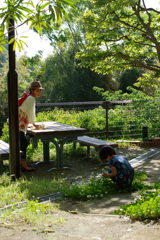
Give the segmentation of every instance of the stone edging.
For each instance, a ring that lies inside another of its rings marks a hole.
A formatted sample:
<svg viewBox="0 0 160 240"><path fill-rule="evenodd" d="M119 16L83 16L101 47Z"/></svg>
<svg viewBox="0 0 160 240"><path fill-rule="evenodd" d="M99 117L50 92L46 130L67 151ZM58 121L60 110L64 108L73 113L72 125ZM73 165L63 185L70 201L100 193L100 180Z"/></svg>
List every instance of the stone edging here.
<svg viewBox="0 0 160 240"><path fill-rule="evenodd" d="M158 154L159 152L160 154L160 148L152 148L151 150L146 153L145 153L140 156L133 159L129 161L130 163L133 167L140 162L145 160Z"/></svg>

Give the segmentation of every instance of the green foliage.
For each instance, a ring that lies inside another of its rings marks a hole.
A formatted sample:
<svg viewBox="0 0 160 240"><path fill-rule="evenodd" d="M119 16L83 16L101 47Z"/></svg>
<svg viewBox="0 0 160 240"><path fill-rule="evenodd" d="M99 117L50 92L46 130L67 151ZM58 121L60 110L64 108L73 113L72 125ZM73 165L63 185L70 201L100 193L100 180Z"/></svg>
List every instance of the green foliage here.
<svg viewBox="0 0 160 240"><path fill-rule="evenodd" d="M144 90L142 91L144 92L148 95L150 96L154 96L156 92L159 87L159 74L155 72L153 72L145 71L142 75L142 76L138 78L136 83L134 83L134 87L135 86L139 87Z"/></svg>
<svg viewBox="0 0 160 240"><path fill-rule="evenodd" d="M160 103L158 99L159 91L157 91L157 94L154 99L142 92L132 88L130 88L131 94L125 93L123 95L121 91L117 91L114 93L105 92L103 93L98 89L99 93L103 96L104 100L127 100L134 99L130 103L118 104L116 105L108 111L109 136L111 138L115 137L120 139L129 137L134 139L135 138L142 138L142 126L148 126L149 137L150 139L156 135L156 137L159 137L157 130L159 127L159 117ZM89 132L105 132L106 128L105 109L100 107L93 110L83 111L75 111L73 110L67 111L60 109L55 109L55 110L43 113L38 113L37 120L42 122L47 121L55 121L72 125L74 126L87 128Z"/></svg>
<svg viewBox="0 0 160 240"><path fill-rule="evenodd" d="M101 95L103 99L107 101L126 100L131 100L130 102L122 104L116 104L113 108L109 109L108 114L108 121L110 134L110 138L116 136L120 138L122 137L131 136L131 138L137 138L138 136L142 137L142 126L148 126L149 134L150 134L149 139L151 139L156 133L156 137L159 137L159 133L157 131L159 128L159 115L158 115L160 107L159 96L159 90L156 91L154 98L150 96L139 90L137 90L131 87L127 87L130 93L125 93L123 94L120 90L113 93L105 92L101 89L95 88L96 91ZM112 133L113 130L113 135Z"/></svg>
<svg viewBox="0 0 160 240"><path fill-rule="evenodd" d="M30 58L25 55L23 55L16 60L16 69L18 73L18 97L20 98L22 95L24 91L28 92L28 88L31 82L36 80L36 76L38 79L39 70L43 61L41 60L42 56L42 52L41 51L37 51L39 52L34 56ZM0 76L0 103L1 105L6 104L8 104L8 99L7 80L8 67L8 63L7 61L3 63L3 66L1 70L0 71L3 74L1 78ZM1 111L0 120L4 115L6 119L5 112L2 112L1 107ZM37 103L39 100L40 99L37 99Z"/></svg>
<svg viewBox="0 0 160 240"><path fill-rule="evenodd" d="M0 217L0 221L1 225L5 224L7 222L13 225L16 221L16 224L28 224L32 226L32 231L35 231L41 228L42 233L43 232L47 231L51 232L55 232L55 230L50 228L50 230L46 229L46 226L55 226L56 225L64 222L64 217L59 215L59 206L52 203L53 202L48 202L40 203L36 200L37 201L30 201L26 204L19 206L12 205L11 209L7 209L2 213ZM42 225L42 222L46 224ZM18 208L21 207L21 209Z"/></svg>
<svg viewBox="0 0 160 240"><path fill-rule="evenodd" d="M79 184L75 183L74 185L74 183L67 189L63 189L63 196L64 198L68 198L76 200L83 200L81 201L97 199L102 198L108 195L109 194L113 194L119 192L125 192L138 191L136 190L141 189L146 186L139 180L135 177L136 178L133 182L133 186L130 190L130 188L122 190L118 190L115 185L110 178L98 177L99 178L94 177L92 178L91 178L89 183L85 184L82 180ZM143 179L144 175L143 173L143 176L139 173L139 176L140 174Z"/></svg>
<svg viewBox="0 0 160 240"><path fill-rule="evenodd" d="M47 214L49 211L49 207L51 207L47 204L42 204L37 201L39 200L34 200L36 201L30 201L26 204L25 205L26 211L28 210L33 213L37 213L35 212L39 211L43 212Z"/></svg>
<svg viewBox="0 0 160 240"><path fill-rule="evenodd" d="M28 180L26 178L22 177L18 180L14 181L16 182L11 181L11 178L5 174L2 174L2 176L0 176L0 195L4 197L2 198L1 199L0 204L0 208L4 207L4 206L12 204L16 204L19 202L27 200L34 200L41 196L50 194L56 192L60 192L68 183L65 182L60 179L59 180L43 178L39 179L33 177L32 179Z"/></svg>
<svg viewBox="0 0 160 240"><path fill-rule="evenodd" d="M134 69L128 69L126 70L120 75L119 80L118 80L120 84L119 89L120 91L121 89L123 93L128 92L126 93L130 93L129 89L126 88L129 86L134 86L137 81L137 78L139 81L139 77L143 76L142 75L142 71L141 69L137 69L133 68Z"/></svg>
<svg viewBox="0 0 160 240"><path fill-rule="evenodd" d="M160 182L156 182L153 186L144 187L141 191L140 197L137 199L135 199L135 202L124 206L121 206L120 209L115 212L117 214L123 215L130 216L131 219L136 220L158 220L160 216Z"/></svg>
<svg viewBox="0 0 160 240"><path fill-rule="evenodd" d="M4 123L2 131L1 141L2 140L6 142L9 143L9 127L7 123Z"/></svg>
<svg viewBox="0 0 160 240"><path fill-rule="evenodd" d="M123 93L122 89L114 92L104 91L104 89L96 87L94 87L94 90L98 92L98 94L102 96L102 99L108 101L125 100L134 100L138 101L148 100L159 99L159 90L156 91L155 94L154 99L153 97L148 95L142 91L136 89L130 86L128 86L127 89L129 92L130 93Z"/></svg>
<svg viewBox="0 0 160 240"><path fill-rule="evenodd" d="M153 101L155 102L149 101L140 101L142 102L137 101L133 101L124 108L124 106L117 105L114 109L109 110L109 128L112 132L114 130L116 135L116 130L119 131L119 135L124 136L128 135L132 135L132 131L136 136L142 136L142 127L144 126L148 126L148 130L154 135L159 127L158 118L158 111L160 107L159 102L160 101ZM139 103L141 103L140 107ZM151 135L150 138L151 140Z"/></svg>
<svg viewBox="0 0 160 240"><path fill-rule="evenodd" d="M63 189L63 198L69 198L75 200L80 200L84 201L102 198L110 194L118 193L116 192L118 191L122 193L140 190L140 197L137 199L135 199L135 203L128 204L120 207L120 209L115 211L116 214L129 216L132 220L146 220L144 219L153 220L158 220L160 216L160 195L159 197L160 191L160 182L155 183L153 186L145 185L140 179L145 179L148 177L143 173L136 172L134 182L133 180L133 185L132 189L118 190L110 179L104 178L91 178L90 182L87 184L82 181L78 184L73 184L67 189Z"/></svg>
<svg viewBox="0 0 160 240"><path fill-rule="evenodd" d="M33 151L33 147L31 143L27 148L27 161L32 160L30 159L34 160L34 162L38 161L42 161L40 160L43 159L43 143L40 141L38 141L38 143L36 147L36 149L35 147ZM32 139L30 140L31 142L32 144Z"/></svg>
<svg viewBox="0 0 160 240"><path fill-rule="evenodd" d="M9 0L7 1L1 1L0 12L0 17L1 21L0 28L0 52L4 53L4 55L0 54L0 68L3 67L2 71L0 71L3 75L0 84L0 104L7 104L7 74L8 70L6 66L9 63L5 61L8 55L6 49L6 47L8 51L8 44L13 45L13 50L21 51L26 44L24 40L27 37L21 36L18 32L22 25L27 24L29 29L33 29L40 35L42 35L42 30L45 29L48 31L53 29L53 25L51 28L51 24L46 21L46 19L49 19L51 23L55 22L59 25L64 15L67 19L67 8L75 10L75 5L77 1L69 0L59 0L55 1L45 0L34 1L30 0L26 1ZM34 80L39 80L39 72L38 68L41 62L36 60L39 58L38 53L36 56L30 59L30 61L25 61L28 63L24 66L24 61L22 59L18 60L16 65L19 76L19 98L22 94L22 92L28 90L29 83ZM15 37L10 39L10 42L6 36L6 35L9 30L9 23L10 19L13 19L15 23ZM36 64L36 69L34 68Z"/></svg>
<svg viewBox="0 0 160 240"><path fill-rule="evenodd" d="M92 178L90 181L90 183L88 184L82 182L78 185L76 184L72 184L67 190L66 187L63 191L63 196L64 198L68 198L76 200L88 200L102 198L107 195L107 194L115 191L115 187L113 183L112 183L110 179L101 178L97 179L96 178Z"/></svg>
<svg viewBox="0 0 160 240"><path fill-rule="evenodd" d="M47 29L43 29L43 33L50 41L53 48L54 54L49 56L44 62L37 76L42 83L45 88L44 94L41 98L43 102L57 102L92 101L101 100L98 95L93 89L93 86L102 87L106 90L110 89L108 78L102 74L98 74L89 68L79 67L79 61L75 57L76 53L81 49L85 50L85 28L81 22L81 18L87 8L91 5L90 1L86 0L81 0L76 3L76 12L71 8L67 9L68 15L70 17L63 18L63 22L60 27L56 24L51 22L49 18L45 20L50 23L52 28L55 30L49 32ZM118 86L114 82L113 86Z"/></svg>
<svg viewBox="0 0 160 240"><path fill-rule="evenodd" d="M4 0L3 5L0 9L0 16L1 20L0 31L0 51L3 51L4 49L3 45L7 43L11 44L12 42L14 51L17 47L20 52L22 50L25 43L21 38L23 38L26 36L20 36L22 37L18 38L18 33L15 38L11 38L9 42L8 41L5 37L6 32L9 30L9 23L10 19L13 19L17 25L16 29L23 25L23 24L27 23L29 28L32 29L34 28L38 33L40 35L42 35L42 32L43 28L50 29L51 29L50 24L49 24L45 21L46 17L51 19L55 22L56 21L59 25L63 16L66 15L65 7L68 6L74 8L75 2L76 1L70 0L58 0L55 2L48 0L49 1L41 0L36 3L33 1L26 1L8 0L10 1L5 1Z"/></svg>
<svg viewBox="0 0 160 240"><path fill-rule="evenodd" d="M49 56L39 67L35 73L35 77L41 82L45 89L42 96L40 97L41 102L64 102L85 101L100 100L100 98L96 92L93 89L94 86L100 87L104 87L106 80L105 76L96 73L86 68L81 68L78 66L78 62L75 58L75 53L78 51L72 44L69 49L64 46L59 48L54 54Z"/></svg>
<svg viewBox="0 0 160 240"><path fill-rule="evenodd" d="M77 58L82 61L81 66L89 67L99 73L105 74L117 70L121 70L138 67L147 69L160 74L159 65L160 53L158 44L159 40L159 11L152 8L145 8L145 1L138 1L122 0L112 1L108 0L104 1L98 0L91 0L91 7L86 10L82 20L85 27L86 37L87 38L85 51L82 51L77 54Z"/></svg>
<svg viewBox="0 0 160 240"><path fill-rule="evenodd" d="M86 128L90 131L104 131L105 129L105 117L104 119L105 114L105 110L101 107L100 107L93 110L77 111L74 110L66 111L62 109L57 109L56 107L53 111L43 112L38 113L37 116L36 120L39 122L52 121L54 121L79 127Z"/></svg>
<svg viewBox="0 0 160 240"><path fill-rule="evenodd" d="M8 47L6 43L4 46L4 51L2 52L0 51L0 72L2 75L2 69L1 68L2 68L4 63L8 60L8 54L7 53Z"/></svg>
<svg viewBox="0 0 160 240"><path fill-rule="evenodd" d="M159 120L160 102L158 98L159 92L157 90L157 95L154 99L146 95L140 91L130 88L132 92L131 94L125 93L125 99L138 99L127 103L114 105L114 108L109 108L108 112L108 116L109 138L111 139L115 138L116 139L142 139L142 130L143 126L148 126L148 139L155 137L159 137L159 132L158 130L160 126ZM36 119L37 122L42 122L53 121L71 125L79 127L86 128L88 132L95 133L95 132L100 133L104 136L106 129L106 121L105 117L106 115L106 111L103 107L99 107L92 110L87 110L81 111L60 109L56 108L53 110L41 112L38 113ZM123 100L123 94L119 91L112 94L102 93L103 97L107 99L107 101L111 99L118 100L120 99ZM1 139L8 142L8 126L5 122ZM31 148L29 148L27 153L31 156L33 153ZM35 155L36 160L42 153L38 156L38 151ZM39 148L43 148L40 145Z"/></svg>

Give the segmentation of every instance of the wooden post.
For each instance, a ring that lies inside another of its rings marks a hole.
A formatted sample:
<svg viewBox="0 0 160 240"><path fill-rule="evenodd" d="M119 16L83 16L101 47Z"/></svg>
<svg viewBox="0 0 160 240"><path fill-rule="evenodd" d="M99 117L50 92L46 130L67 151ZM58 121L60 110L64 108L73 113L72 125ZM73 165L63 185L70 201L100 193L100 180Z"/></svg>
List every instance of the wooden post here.
<svg viewBox="0 0 160 240"><path fill-rule="evenodd" d="M110 102L109 101L105 101L104 104L105 104L106 114L106 138L107 140L109 136L108 132L109 128L108 123L108 114L109 104Z"/></svg>
<svg viewBox="0 0 160 240"><path fill-rule="evenodd" d="M19 178L20 176L20 149L19 132L18 111L18 75L15 68L15 51L13 51L13 43L9 44L9 62L8 81L8 98L9 118L9 134L10 154L9 164L10 168L10 174L12 178L12 179ZM9 28L8 40L9 40L15 37L14 23L14 19L10 19Z"/></svg>
<svg viewBox="0 0 160 240"><path fill-rule="evenodd" d="M147 137L148 139L148 126L143 126L142 129L142 135L143 141L148 141Z"/></svg>

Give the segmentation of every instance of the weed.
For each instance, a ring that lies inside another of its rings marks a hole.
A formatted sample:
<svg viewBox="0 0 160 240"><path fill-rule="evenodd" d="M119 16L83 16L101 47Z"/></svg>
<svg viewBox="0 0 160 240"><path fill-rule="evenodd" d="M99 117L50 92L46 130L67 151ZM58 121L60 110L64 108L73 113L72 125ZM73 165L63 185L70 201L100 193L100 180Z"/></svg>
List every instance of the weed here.
<svg viewBox="0 0 160 240"><path fill-rule="evenodd" d="M141 193L138 199L136 198L134 203L129 204L124 206L121 206L120 209L115 211L116 214L130 216L131 219L136 220L158 220L160 216L160 182L156 182L153 186L145 186L141 189Z"/></svg>
<svg viewBox="0 0 160 240"><path fill-rule="evenodd" d="M49 226L58 224L63 223L64 219L58 216L59 207L50 202L45 203L41 204L37 200L33 201L30 201L23 206L23 208L20 208L12 207L12 209L7 210L2 213L4 214L1 214L0 221L2 223L7 221L9 223L13 223L15 222L31 224L31 225L38 226L42 227L42 222L45 222L45 225L49 225Z"/></svg>
<svg viewBox="0 0 160 240"><path fill-rule="evenodd" d="M28 180L23 177L22 177L14 182L11 181L9 176L5 174L3 174L0 178L0 195L4 197L0 199L0 207L2 208L7 205L14 204L15 204L22 201L28 200L35 199L41 196L61 191L61 188L63 188L64 184L66 188L67 184L69 184L65 182L60 179L56 181L55 179L52 180L44 178L40 179L33 178L29 180Z"/></svg>
<svg viewBox="0 0 160 240"><path fill-rule="evenodd" d="M78 184L73 184L67 189L63 189L63 197L66 198L74 199L79 200L90 200L102 198L108 195L109 194L113 194L120 190L118 190L115 185L110 178L101 178L103 177L97 178L93 177L88 184L87 184L82 181ZM121 192L136 191L140 189L144 188L145 185L140 181L138 180L134 180L132 189L126 189L119 191Z"/></svg>

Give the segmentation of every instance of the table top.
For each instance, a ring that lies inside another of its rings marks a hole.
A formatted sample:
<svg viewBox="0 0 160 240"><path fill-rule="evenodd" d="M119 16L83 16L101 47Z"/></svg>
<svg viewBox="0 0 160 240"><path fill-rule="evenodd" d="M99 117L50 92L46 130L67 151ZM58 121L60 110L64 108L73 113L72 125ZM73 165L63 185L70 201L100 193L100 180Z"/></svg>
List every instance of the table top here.
<svg viewBox="0 0 160 240"><path fill-rule="evenodd" d="M40 128L41 129L33 129L29 128L27 129L28 133L35 135L46 135L61 134L76 134L80 133L80 136L88 130L84 128L81 128L73 126L66 124L64 124L56 122L38 122L37 124L43 125L44 123L44 129Z"/></svg>

